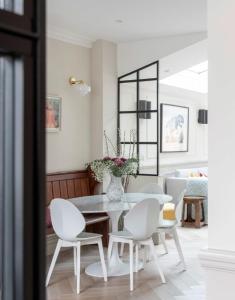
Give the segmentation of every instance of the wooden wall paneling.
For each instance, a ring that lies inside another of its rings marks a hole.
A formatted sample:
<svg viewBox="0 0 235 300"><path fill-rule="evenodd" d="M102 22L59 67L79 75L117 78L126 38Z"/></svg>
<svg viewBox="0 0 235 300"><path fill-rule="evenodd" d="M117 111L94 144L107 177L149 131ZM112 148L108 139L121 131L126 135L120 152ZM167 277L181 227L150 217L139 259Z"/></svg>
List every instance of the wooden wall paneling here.
<svg viewBox="0 0 235 300"><path fill-rule="evenodd" d="M47 176L47 201L46 205L49 205L52 199L57 198L62 198L67 199L81 196L85 196L94 194L94 189L97 184L93 177L91 179L91 173L87 171L72 171L68 172L64 172L49 174ZM106 247L108 243L109 221L110 220L106 220L101 222L90 225L86 227L86 230L103 234L103 242ZM54 231L50 228L47 228L47 234L50 234ZM97 215L101 216L101 214L92 214L93 217Z"/></svg>
<svg viewBox="0 0 235 300"><path fill-rule="evenodd" d="M81 182L80 181L82 180L78 179L76 179L74 180L75 190L75 197L82 196Z"/></svg>
<svg viewBox="0 0 235 300"><path fill-rule="evenodd" d="M60 192L60 188L59 181L54 181L56 182L52 182L53 192L53 198L60 198L61 196Z"/></svg>
<svg viewBox="0 0 235 300"><path fill-rule="evenodd" d="M68 180L67 181L67 186L68 194L68 198L74 198L76 196L75 193L75 187L74 180L70 179Z"/></svg>
<svg viewBox="0 0 235 300"><path fill-rule="evenodd" d="M64 181L59 181L60 187L60 195L61 195L60 197L64 199L68 199L69 197L68 198L67 184L67 180L62 180Z"/></svg>
<svg viewBox="0 0 235 300"><path fill-rule="evenodd" d="M87 178L83 178L85 179L81 179L80 184L81 182L81 186L82 196L85 196L90 195L89 184L89 179Z"/></svg>
<svg viewBox="0 0 235 300"><path fill-rule="evenodd" d="M47 182L47 194L46 196L47 202L48 205L53 198L53 194L52 183L51 182Z"/></svg>

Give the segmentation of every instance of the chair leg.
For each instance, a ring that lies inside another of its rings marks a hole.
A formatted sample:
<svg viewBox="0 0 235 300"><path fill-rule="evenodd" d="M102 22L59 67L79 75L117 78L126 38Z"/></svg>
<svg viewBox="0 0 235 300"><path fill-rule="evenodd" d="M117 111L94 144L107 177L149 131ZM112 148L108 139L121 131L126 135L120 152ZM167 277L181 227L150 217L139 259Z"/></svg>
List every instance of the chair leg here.
<svg viewBox="0 0 235 300"><path fill-rule="evenodd" d="M129 241L129 245L130 261L130 291L133 291L133 241Z"/></svg>
<svg viewBox="0 0 235 300"><path fill-rule="evenodd" d="M149 242L150 249L153 256L155 260L155 262L157 266L162 282L162 283L166 283L165 277L162 271L159 263L158 258L154 245L152 238Z"/></svg>
<svg viewBox="0 0 235 300"><path fill-rule="evenodd" d="M77 266L76 268L77 272L77 294L81 293L80 292L80 250L81 246L79 241L77 244L76 250L77 256L76 260Z"/></svg>
<svg viewBox="0 0 235 300"><path fill-rule="evenodd" d="M108 248L107 258L108 256L108 262L110 262L112 252L113 244L113 239L110 235L109 241Z"/></svg>
<svg viewBox="0 0 235 300"><path fill-rule="evenodd" d="M148 245L144 246L146 247L146 261L149 262L150 262L152 258L151 255L150 247Z"/></svg>
<svg viewBox="0 0 235 300"><path fill-rule="evenodd" d="M164 248L166 254L168 254L168 251L165 239L165 233L164 236L162 232L159 232L159 234L160 240Z"/></svg>
<svg viewBox="0 0 235 300"><path fill-rule="evenodd" d="M102 241L101 238L98 242L99 253L101 262L102 268L104 279L105 282L107 282L107 271L104 258L104 254L103 249Z"/></svg>
<svg viewBox="0 0 235 300"><path fill-rule="evenodd" d="M121 243L120 253L120 257L122 257L123 256L125 243Z"/></svg>
<svg viewBox="0 0 235 300"><path fill-rule="evenodd" d="M74 257L74 273L75 277L77 274L77 268L76 255L77 257L76 251L76 247L73 247Z"/></svg>
<svg viewBox="0 0 235 300"><path fill-rule="evenodd" d="M183 265L184 270L186 270L186 266L182 250L180 244L177 232L175 226L172 230L172 233L176 246L180 259Z"/></svg>
<svg viewBox="0 0 235 300"><path fill-rule="evenodd" d="M147 247L148 246L144 245L143 252L143 270L145 268L147 259Z"/></svg>
<svg viewBox="0 0 235 300"><path fill-rule="evenodd" d="M48 286L52 273L56 263L57 258L59 254L60 249L62 245L62 241L59 239L57 243L56 248L54 252L54 253L49 269L46 280L46 286Z"/></svg>
<svg viewBox="0 0 235 300"><path fill-rule="evenodd" d="M139 262L139 246L137 243L135 246L135 272L138 272Z"/></svg>

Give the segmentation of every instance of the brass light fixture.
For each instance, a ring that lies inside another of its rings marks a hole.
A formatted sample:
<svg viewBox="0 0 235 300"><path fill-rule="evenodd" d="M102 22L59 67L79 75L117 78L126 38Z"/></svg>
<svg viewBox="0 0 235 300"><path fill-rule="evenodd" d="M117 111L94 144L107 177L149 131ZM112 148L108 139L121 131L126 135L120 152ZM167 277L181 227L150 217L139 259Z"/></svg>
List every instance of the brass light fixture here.
<svg viewBox="0 0 235 300"><path fill-rule="evenodd" d="M84 96L91 92L91 87L88 85L82 80L78 80L73 76L72 76L69 78L69 82L71 86L73 86L77 85L79 91L82 96Z"/></svg>

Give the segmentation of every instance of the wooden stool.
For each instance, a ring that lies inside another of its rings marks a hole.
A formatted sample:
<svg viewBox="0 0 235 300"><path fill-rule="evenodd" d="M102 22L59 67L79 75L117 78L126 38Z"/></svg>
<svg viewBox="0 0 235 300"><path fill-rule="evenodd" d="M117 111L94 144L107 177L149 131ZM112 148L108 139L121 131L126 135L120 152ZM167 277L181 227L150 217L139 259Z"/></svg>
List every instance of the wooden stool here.
<svg viewBox="0 0 235 300"><path fill-rule="evenodd" d="M183 200L182 220L181 221L182 227L190 227L201 228L204 224L205 219L204 206L203 202L205 198L206 197L200 196L185 196ZM195 219L192 218L192 208L193 204L195 208ZM187 217L185 220L185 207L187 210ZM202 215L202 220L201 217L201 213Z"/></svg>

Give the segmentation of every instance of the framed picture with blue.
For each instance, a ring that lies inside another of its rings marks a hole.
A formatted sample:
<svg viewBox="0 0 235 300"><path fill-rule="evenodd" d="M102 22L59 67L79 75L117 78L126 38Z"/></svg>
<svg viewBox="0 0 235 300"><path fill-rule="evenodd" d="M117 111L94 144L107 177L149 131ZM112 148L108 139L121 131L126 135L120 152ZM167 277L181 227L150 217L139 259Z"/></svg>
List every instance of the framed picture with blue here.
<svg viewBox="0 0 235 300"><path fill-rule="evenodd" d="M161 153L180 152L188 152L189 142L188 143L189 137L189 107L180 106L176 105L168 104L163 104L163 102L160 106L161 128L161 145L160 149Z"/></svg>

